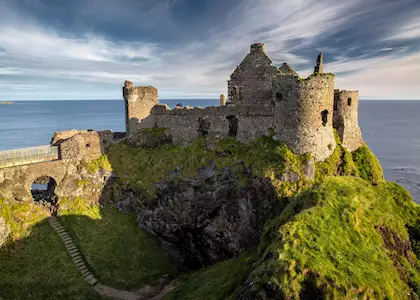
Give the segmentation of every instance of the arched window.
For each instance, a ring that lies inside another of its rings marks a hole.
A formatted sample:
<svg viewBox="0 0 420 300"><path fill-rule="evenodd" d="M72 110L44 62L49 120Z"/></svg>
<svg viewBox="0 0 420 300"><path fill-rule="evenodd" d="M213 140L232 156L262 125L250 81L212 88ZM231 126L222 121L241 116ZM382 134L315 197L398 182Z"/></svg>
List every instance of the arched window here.
<svg viewBox="0 0 420 300"><path fill-rule="evenodd" d="M352 100L353 99L349 97L347 101L348 106L351 106Z"/></svg>

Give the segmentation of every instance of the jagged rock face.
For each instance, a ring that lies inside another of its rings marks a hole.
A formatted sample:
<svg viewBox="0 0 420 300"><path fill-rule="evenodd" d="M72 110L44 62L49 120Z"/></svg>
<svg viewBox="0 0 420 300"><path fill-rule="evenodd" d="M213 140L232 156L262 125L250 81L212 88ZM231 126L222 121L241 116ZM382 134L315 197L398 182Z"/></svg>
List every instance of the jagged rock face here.
<svg viewBox="0 0 420 300"><path fill-rule="evenodd" d="M0 247L5 243L10 233L10 229L8 225L2 216L1 218L0 216Z"/></svg>
<svg viewBox="0 0 420 300"><path fill-rule="evenodd" d="M157 185L157 200L150 204L143 204L141 208L137 210L139 224L149 232L158 237L165 249L184 267L193 269L212 264L234 256L244 250L258 245L265 221L270 217L275 210L277 203L276 192L268 180L254 177L249 173L243 174L248 182L243 187L229 169L225 169L220 175L216 176L212 168L200 171L197 177L180 183L170 182L162 182Z"/></svg>

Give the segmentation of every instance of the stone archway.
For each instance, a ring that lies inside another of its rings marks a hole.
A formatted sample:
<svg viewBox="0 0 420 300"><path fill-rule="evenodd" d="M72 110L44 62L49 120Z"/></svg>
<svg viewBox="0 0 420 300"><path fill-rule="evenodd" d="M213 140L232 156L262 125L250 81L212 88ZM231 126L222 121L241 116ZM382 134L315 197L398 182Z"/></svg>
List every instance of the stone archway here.
<svg viewBox="0 0 420 300"><path fill-rule="evenodd" d="M44 201L49 203L52 205L56 205L57 201L57 197L55 193L55 190L57 186L57 183L55 179L49 176L41 176L34 180L31 185L31 192L32 198L35 202L39 202Z"/></svg>

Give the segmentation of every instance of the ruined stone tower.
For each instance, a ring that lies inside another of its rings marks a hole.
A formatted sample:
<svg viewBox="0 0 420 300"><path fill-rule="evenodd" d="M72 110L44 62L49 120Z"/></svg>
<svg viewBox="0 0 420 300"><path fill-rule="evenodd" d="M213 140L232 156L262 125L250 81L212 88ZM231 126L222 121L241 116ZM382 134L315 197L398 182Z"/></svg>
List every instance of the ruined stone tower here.
<svg viewBox="0 0 420 300"><path fill-rule="evenodd" d="M334 125L342 142L342 144L347 150L352 151L357 150L364 143L359 125L358 124L358 91L345 91L335 90L334 95Z"/></svg>
<svg viewBox="0 0 420 300"><path fill-rule="evenodd" d="M228 96L230 104L242 104L253 105L251 104L264 105L271 102L272 95L272 81L274 76L278 73L278 69L272 65L271 59L264 53L264 44L258 43L250 46L250 52L232 74L228 83Z"/></svg>
<svg viewBox="0 0 420 300"><path fill-rule="evenodd" d="M273 86L273 100L275 104L274 124L276 132L275 138L288 144L295 153L302 154L310 152L317 161L321 161L329 157L336 147L333 130L333 110L332 112L334 97L334 74L314 74L305 80L292 75L280 75L275 78Z"/></svg>
<svg viewBox="0 0 420 300"><path fill-rule="evenodd" d="M123 97L125 101L126 115L126 134L133 134L137 130L138 124L143 119L149 116L151 111L152 107L158 104L158 91L156 88L149 86L140 86L136 87L129 81L125 81L123 89Z"/></svg>

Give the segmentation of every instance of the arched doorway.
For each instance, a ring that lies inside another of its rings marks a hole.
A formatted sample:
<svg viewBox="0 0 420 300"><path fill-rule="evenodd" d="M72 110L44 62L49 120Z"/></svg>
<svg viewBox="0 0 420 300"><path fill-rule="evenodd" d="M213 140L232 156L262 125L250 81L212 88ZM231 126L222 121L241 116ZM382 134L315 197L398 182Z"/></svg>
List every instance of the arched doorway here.
<svg viewBox="0 0 420 300"><path fill-rule="evenodd" d="M57 185L56 181L51 177L47 176L43 176L38 178L32 183L31 190L32 197L35 202L47 202L54 206L56 205L57 201L57 197L55 194L55 189Z"/></svg>

